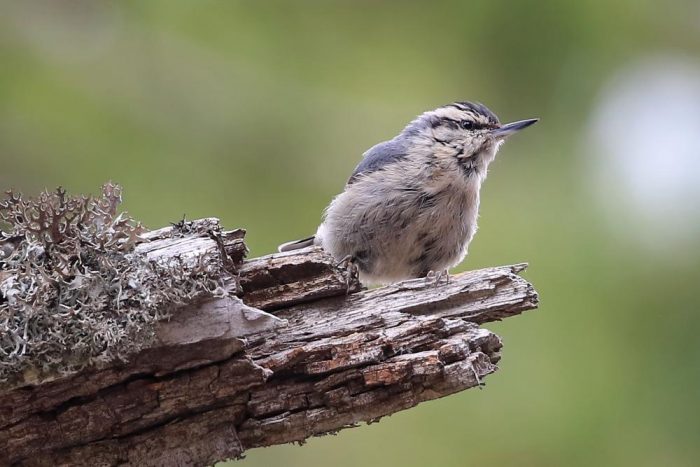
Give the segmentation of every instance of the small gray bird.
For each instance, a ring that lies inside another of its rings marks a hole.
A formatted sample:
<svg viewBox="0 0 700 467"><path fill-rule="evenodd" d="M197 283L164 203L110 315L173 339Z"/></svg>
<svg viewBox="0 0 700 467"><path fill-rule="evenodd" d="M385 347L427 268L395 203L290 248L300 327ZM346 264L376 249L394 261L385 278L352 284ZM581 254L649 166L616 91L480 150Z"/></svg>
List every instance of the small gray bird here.
<svg viewBox="0 0 700 467"><path fill-rule="evenodd" d="M368 150L348 181L343 192L336 197L326 209L323 221L314 236L281 245L278 251L283 252L319 244L337 260L348 262L359 271L361 282L371 284L384 284L406 279L428 276L447 277L447 270L463 261L477 228L480 186L486 177L488 168L505 138L535 123L539 119L530 119L502 125L494 113L481 103L457 102L424 113L408 124L399 135Z"/></svg>

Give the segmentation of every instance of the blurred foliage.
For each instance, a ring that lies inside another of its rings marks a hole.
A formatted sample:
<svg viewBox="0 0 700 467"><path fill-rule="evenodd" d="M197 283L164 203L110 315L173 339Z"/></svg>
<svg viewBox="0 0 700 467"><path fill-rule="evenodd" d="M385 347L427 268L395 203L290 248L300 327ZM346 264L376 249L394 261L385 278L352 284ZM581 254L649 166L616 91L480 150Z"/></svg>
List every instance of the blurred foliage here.
<svg viewBox="0 0 700 467"><path fill-rule="evenodd" d="M0 2L0 188L13 187L27 193L61 185L73 192L90 192L109 179L123 184L128 212L154 229L183 217L219 216L227 227L247 227L252 256L270 252L281 242L313 233L325 205L341 188L364 150L398 132L415 114L453 100L482 100L505 121L538 116L542 122L505 144L483 191L480 230L461 269L529 260L527 275L541 293L541 309L491 327L506 340L500 372L488 378L485 391L470 391L400 413L377 424L310 441L307 447L284 446L251 451L241 465L335 466L490 465L506 466L695 465L700 456L699 403L700 319L696 284L700 281L700 248L683 249L662 260L635 245L633 224L622 237L610 235L582 160L587 159L586 126L602 86L620 67L651 52L700 57L700 7L696 1L584 0L576 2L479 0L470 2L286 1L48 1Z"/></svg>

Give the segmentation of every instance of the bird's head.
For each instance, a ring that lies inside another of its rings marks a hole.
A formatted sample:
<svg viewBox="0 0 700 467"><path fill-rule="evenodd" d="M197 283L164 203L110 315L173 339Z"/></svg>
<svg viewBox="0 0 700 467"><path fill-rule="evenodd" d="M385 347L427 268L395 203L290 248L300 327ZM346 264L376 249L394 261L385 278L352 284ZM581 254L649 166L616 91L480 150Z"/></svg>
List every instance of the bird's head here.
<svg viewBox="0 0 700 467"><path fill-rule="evenodd" d="M457 102L423 113L406 127L402 134L408 137L416 138L424 144L430 147L434 154L463 159L469 159L478 156L487 164L492 160L503 141L509 136L537 122L539 119L528 119L506 124L501 124L497 116L483 104L468 102Z"/></svg>

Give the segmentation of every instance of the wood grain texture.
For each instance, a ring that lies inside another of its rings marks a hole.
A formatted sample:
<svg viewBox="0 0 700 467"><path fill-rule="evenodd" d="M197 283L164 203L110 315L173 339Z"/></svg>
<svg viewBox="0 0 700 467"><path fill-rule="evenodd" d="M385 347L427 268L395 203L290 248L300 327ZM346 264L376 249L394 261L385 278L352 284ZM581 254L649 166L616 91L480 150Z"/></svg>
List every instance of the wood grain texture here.
<svg viewBox="0 0 700 467"><path fill-rule="evenodd" d="M499 337L478 325L518 314L537 307L537 294L530 284L519 276L525 265L490 268L451 276L449 284L436 285L421 279L365 291L321 250L312 249L234 262L230 280L240 284L240 298L221 298L174 311L171 321L160 323L155 343L125 363L0 392L0 465L210 465L217 461L241 456L247 449L295 441L376 420L419 403L483 384L483 378L496 370L502 345ZM182 241L176 245L161 245L148 251L184 251ZM188 244L194 248L219 248L216 241L203 240ZM169 235L153 235L152 242L168 242Z"/></svg>

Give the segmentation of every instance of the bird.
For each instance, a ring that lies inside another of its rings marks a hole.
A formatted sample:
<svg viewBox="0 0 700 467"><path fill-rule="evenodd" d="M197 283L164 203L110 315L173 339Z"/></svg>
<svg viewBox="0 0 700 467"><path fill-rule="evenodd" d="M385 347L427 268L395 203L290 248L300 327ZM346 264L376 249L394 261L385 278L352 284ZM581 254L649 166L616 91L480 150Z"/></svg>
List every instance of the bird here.
<svg viewBox="0 0 700 467"><path fill-rule="evenodd" d="M348 180L343 191L333 199L324 212L322 222L313 236L279 245L278 252L287 252L316 245L321 247L340 263L348 263L364 285L383 285L420 277L449 278L449 269L461 263L476 232L480 200L480 189L487 175L488 168L505 139L540 120L534 118L501 124L497 116L483 104L476 102L458 101L423 113L410 122L398 135L367 150Z"/></svg>

